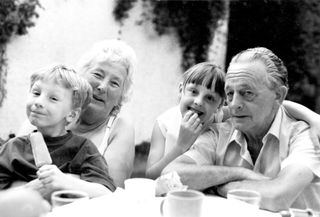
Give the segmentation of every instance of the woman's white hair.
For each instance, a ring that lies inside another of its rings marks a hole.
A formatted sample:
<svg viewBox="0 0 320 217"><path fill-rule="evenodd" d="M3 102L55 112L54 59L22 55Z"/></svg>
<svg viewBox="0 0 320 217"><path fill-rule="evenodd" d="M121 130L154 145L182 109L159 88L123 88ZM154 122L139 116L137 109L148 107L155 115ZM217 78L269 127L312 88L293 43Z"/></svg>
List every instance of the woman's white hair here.
<svg viewBox="0 0 320 217"><path fill-rule="evenodd" d="M124 82L123 92L118 106L114 110L113 112L118 112L123 104L125 102L126 102L131 94L131 89L133 81L133 72L135 71L136 63L136 56L135 52L132 47L123 41L114 39L109 40L104 40L96 43L81 57L76 66L77 71L81 74L85 74L96 61L102 62L106 62L119 63L124 66L127 70L127 76Z"/></svg>

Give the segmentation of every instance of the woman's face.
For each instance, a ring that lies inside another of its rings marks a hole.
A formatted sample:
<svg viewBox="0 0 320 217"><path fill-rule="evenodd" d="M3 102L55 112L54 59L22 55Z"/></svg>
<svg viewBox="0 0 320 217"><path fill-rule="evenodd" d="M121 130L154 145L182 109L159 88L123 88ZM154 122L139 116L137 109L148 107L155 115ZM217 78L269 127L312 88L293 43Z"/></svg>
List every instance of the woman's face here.
<svg viewBox="0 0 320 217"><path fill-rule="evenodd" d="M85 70L82 74L84 78L86 78L92 87L93 91L93 97L89 106L87 110L90 114L99 118L108 117L115 106L119 105L123 93L124 85L127 75L127 69L121 63L105 62L107 61L101 62L95 61L97 62L92 63L90 67Z"/></svg>

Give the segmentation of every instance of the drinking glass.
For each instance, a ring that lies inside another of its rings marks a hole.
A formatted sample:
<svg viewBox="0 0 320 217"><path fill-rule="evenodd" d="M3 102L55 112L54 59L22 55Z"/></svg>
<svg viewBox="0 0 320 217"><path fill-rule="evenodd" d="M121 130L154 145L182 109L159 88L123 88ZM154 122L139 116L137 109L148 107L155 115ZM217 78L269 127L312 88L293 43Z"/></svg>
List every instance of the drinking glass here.
<svg viewBox="0 0 320 217"><path fill-rule="evenodd" d="M51 196L52 209L53 208L59 207L76 201L82 200L89 199L89 195L85 192L72 190L58 190L60 191L55 191Z"/></svg>
<svg viewBox="0 0 320 217"><path fill-rule="evenodd" d="M227 199L232 200L236 200L241 201L254 206L257 208L259 208L261 199L261 196L259 192L251 190L243 189L236 189L228 191L227 195Z"/></svg>
<svg viewBox="0 0 320 217"><path fill-rule="evenodd" d="M200 217L202 212L202 206L204 198L204 194L201 192L194 190L174 190L168 192L166 198L162 201L160 209L162 216L167 217Z"/></svg>

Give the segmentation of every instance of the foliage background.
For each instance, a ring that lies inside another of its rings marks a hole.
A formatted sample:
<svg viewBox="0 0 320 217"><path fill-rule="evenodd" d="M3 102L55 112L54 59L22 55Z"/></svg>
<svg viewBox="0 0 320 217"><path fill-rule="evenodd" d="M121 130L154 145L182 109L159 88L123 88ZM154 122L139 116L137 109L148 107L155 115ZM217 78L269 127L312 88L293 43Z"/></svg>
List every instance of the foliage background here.
<svg viewBox="0 0 320 217"><path fill-rule="evenodd" d="M182 69L185 70L189 67L199 62L207 60L208 56L208 47L212 41L213 36L219 20L229 14L229 28L227 46L228 48L226 62L228 63L233 55L242 50L250 47L263 46L272 50L283 60L289 71L289 81L290 89L287 99L298 102L306 106L315 111L320 112L320 35L320 2L316 0L227 0L190 1L188 0L172 1L163 1L141 0L144 7L144 11L142 15L142 20L152 20L155 29L159 35L174 33L182 49ZM118 0L113 11L115 19L123 26L124 20L130 16L128 12L139 0Z"/></svg>
<svg viewBox="0 0 320 217"><path fill-rule="evenodd" d="M38 15L35 11L36 7L40 6L38 0L27 0L23 1L15 0L0 0L0 108L6 95L6 90L5 88L7 72L6 46L14 35L23 35L27 33L27 28L34 26L33 18L38 17Z"/></svg>
<svg viewBox="0 0 320 217"><path fill-rule="evenodd" d="M262 1L240 0L231 0L230 5L229 30L227 57L227 62L229 62L232 56L241 50L257 46L264 46L275 52L284 62L288 69L290 90L287 98L300 103L320 113L320 91L319 87L320 81L320 2L316 0L266 0Z"/></svg>
<svg viewBox="0 0 320 217"><path fill-rule="evenodd" d="M227 8L227 1L223 0L205 1L192 1L188 0L170 1L165 1L143 0L139 1L135 0L117 0L113 12L115 20L124 26L124 22L129 16L129 11L138 3L142 3L143 11L137 24L141 25L145 22L152 22L154 29L159 35L170 34L176 37L182 50L182 63L181 61L182 70L184 71L193 65L207 60L209 47L213 40L215 30L219 24L219 21L225 17Z"/></svg>

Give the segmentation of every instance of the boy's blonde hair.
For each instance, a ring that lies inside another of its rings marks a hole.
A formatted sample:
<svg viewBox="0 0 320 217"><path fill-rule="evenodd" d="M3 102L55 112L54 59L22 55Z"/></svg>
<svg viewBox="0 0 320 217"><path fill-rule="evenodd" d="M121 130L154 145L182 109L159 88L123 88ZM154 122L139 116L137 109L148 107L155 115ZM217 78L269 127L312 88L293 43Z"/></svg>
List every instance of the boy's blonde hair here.
<svg viewBox="0 0 320 217"><path fill-rule="evenodd" d="M225 74L223 70L221 68L214 64L209 62L203 62L195 65L188 69L183 75L183 87L184 87L189 83L191 83L204 86L212 91L216 92L217 93L222 97L220 98L225 98L225 93L224 89L225 81Z"/></svg>
<svg viewBox="0 0 320 217"><path fill-rule="evenodd" d="M76 109L80 108L82 110L86 108L89 104L91 100L92 94L92 89L90 84L86 80L76 73L74 69L69 68L63 65L54 65L56 66L51 66L34 73L31 76L31 81L30 90L35 82L41 80L41 81L50 80L55 82L61 85L65 88L72 90L72 109Z"/></svg>
<svg viewBox="0 0 320 217"><path fill-rule="evenodd" d="M136 63L136 55L132 47L123 41L119 40L112 39L110 40L105 40L95 43L92 48L81 57L77 64L77 71L81 74L86 73L90 68L94 67L95 61L101 62L105 62L118 63L122 65L126 68L127 72L127 76L124 82L124 86L122 95L119 104L117 108L115 108L115 113L119 111L123 103L127 101L130 96L133 76L133 73L135 69Z"/></svg>

